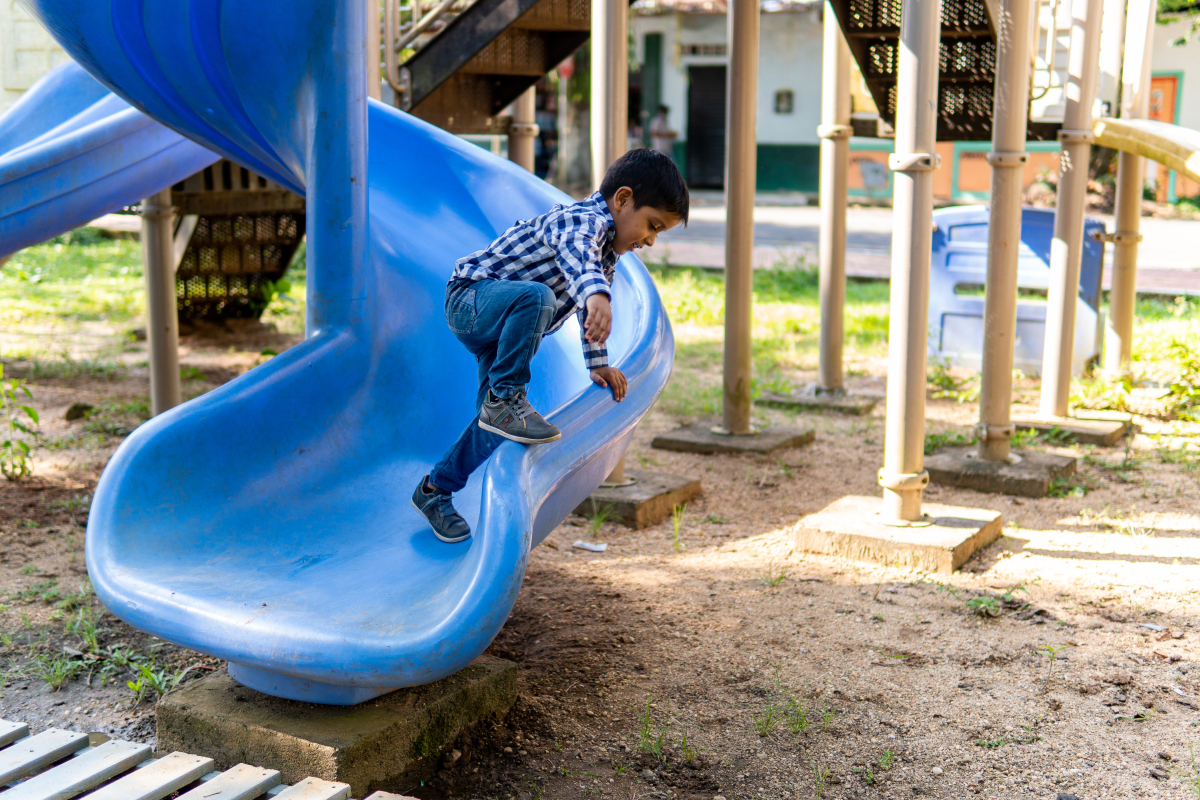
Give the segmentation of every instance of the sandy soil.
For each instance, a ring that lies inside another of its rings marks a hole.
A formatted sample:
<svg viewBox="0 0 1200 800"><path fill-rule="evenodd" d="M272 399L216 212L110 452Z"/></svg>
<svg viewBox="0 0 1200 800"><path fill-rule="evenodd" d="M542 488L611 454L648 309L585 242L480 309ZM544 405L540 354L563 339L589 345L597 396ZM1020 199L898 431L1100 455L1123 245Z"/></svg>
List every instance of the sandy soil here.
<svg viewBox="0 0 1200 800"><path fill-rule="evenodd" d="M516 610L490 650L521 665L521 700L503 724L462 737L427 784L410 788L421 798L733 798L1193 797L1180 778L1193 774L1188 746L1200 740L1200 692L1197 660L1200 494L1196 476L1152 456L1145 432L1133 440L1137 469L1111 469L1125 451L1037 446L1080 456L1085 496L1027 500L935 487L926 496L937 502L998 509L1004 513L1005 535L953 576L926 575L793 551L790 532L802 517L847 494L872 494L883 442L881 410L867 420L817 415L800 420L818 429L815 444L771 457L699 456L654 451L648 442L680 421L655 411L639 426L629 463L703 479L704 498L685 509L677 550L670 521L637 533L605 522L593 538L586 520L570 518L533 552ZM82 556L85 501L121 435L119 421L88 435L61 417L74 402L97 404L146 395L145 376L131 373L122 381L51 381L33 387L47 436L81 435L65 447L39 451L36 478L19 484L0 482L0 586L8 592L1 617L10 672L0 705L3 718L152 740L152 704L131 705L126 673L113 674L106 688L82 674L54 693L36 676L28 654L81 647L54 612L85 577ZM262 348L282 349L280 339L230 342L218 336L188 342L184 363L200 370L189 391L208 389L252 366ZM197 666L191 677L220 664L143 635L106 616L100 646L133 648L176 670ZM968 425L978 412L973 403L929 402L930 430ZM981 618L966 605L982 595L998 596L999 616ZM882 364L857 379L865 388L882 389ZM572 547L580 539L609 543L602 555ZM46 602L40 595L51 578L61 592ZM1139 419L1149 433L1162 423Z"/></svg>

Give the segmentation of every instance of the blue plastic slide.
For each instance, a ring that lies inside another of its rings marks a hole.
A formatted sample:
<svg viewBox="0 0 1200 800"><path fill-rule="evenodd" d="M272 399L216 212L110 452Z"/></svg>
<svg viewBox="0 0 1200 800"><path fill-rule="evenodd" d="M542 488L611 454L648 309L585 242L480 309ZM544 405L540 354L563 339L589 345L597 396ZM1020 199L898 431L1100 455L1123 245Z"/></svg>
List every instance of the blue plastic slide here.
<svg viewBox="0 0 1200 800"><path fill-rule="evenodd" d="M97 594L110 609L135 626L184 646L229 660L233 677L265 693L322 703L352 704L397 688L434 681L462 669L486 648L511 612L530 552L614 467L637 424L666 384L673 361L673 336L655 288L640 260L622 257L612 293L616 319L609 353L631 382L624 403L589 382L574 322L546 341L534 361L530 400L564 431L560 442L532 447L505 442L455 501L476 533L465 545L442 545L408 503L414 485L474 415L475 363L443 322L444 285L457 258L485 245L518 218L535 215L568 198L518 167L390 107L365 99L365 7L361 0L299 0L286 8L261 0L31 0L28 5L75 59L139 110L204 146L308 197L308 340L225 386L151 420L133 433L112 458L95 492L87 535L87 563Z"/></svg>
<svg viewBox="0 0 1200 800"><path fill-rule="evenodd" d="M189 176L217 160L218 156L139 112L95 80L77 64L69 62L50 71L0 117L0 258L80 226L103 214L128 206Z"/></svg>

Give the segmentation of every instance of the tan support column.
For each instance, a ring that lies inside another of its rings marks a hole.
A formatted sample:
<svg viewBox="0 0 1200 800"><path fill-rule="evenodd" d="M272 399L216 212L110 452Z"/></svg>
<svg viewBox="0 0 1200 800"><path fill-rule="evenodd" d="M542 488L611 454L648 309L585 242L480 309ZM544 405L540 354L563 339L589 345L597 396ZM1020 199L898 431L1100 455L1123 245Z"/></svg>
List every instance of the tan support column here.
<svg viewBox="0 0 1200 800"><path fill-rule="evenodd" d="M725 270L725 330L723 376L723 428L733 434L751 434L752 320L753 215L756 183L756 119L759 17L759 0L730 0L728 14L729 57L726 124L727 131L725 191L727 208Z"/></svg>
<svg viewBox="0 0 1200 800"><path fill-rule="evenodd" d="M513 118L508 130L508 159L532 173L535 167L534 141L540 130L536 122L536 87L531 87L513 102Z"/></svg>
<svg viewBox="0 0 1200 800"><path fill-rule="evenodd" d="M1014 356L1024 167L1029 158L1025 148L1029 100L1030 32L1036 0L1001 0L994 102L992 151L988 156L992 174L982 360L980 421L976 428L979 458L999 463L1009 459L1010 439L1014 431L1011 419L1012 387L1012 369Z"/></svg>
<svg viewBox="0 0 1200 800"><path fill-rule="evenodd" d="M377 100L381 99L381 86L382 82L381 63L381 7L380 0L366 0L367 6L366 20L367 34L366 50L367 54L367 90L368 96Z"/></svg>
<svg viewBox="0 0 1200 800"><path fill-rule="evenodd" d="M1050 279L1047 303L1040 408L1042 416L1067 416L1074 345L1074 331L1078 292L1090 145L1093 140L1091 107L1096 95L1103 0L1075 0L1072 4L1072 28L1063 127L1058 136L1062 148L1054 230L1050 256Z"/></svg>
<svg viewBox="0 0 1200 800"><path fill-rule="evenodd" d="M1114 246L1109 316L1104 347L1104 371L1111 377L1127 377L1130 373L1136 292L1137 259L1144 178L1145 160L1140 156L1122 151L1119 155L1115 207L1115 231L1111 236ZM1128 9L1124 63L1122 70L1122 119L1143 119L1148 117L1151 57L1156 4L1150 0L1131 0Z"/></svg>
<svg viewBox="0 0 1200 800"><path fill-rule="evenodd" d="M592 0L591 75L591 138L593 185L598 187L609 165L626 151L628 110L628 3L623 0Z"/></svg>
<svg viewBox="0 0 1200 800"><path fill-rule="evenodd" d="M178 352L178 319L175 295L175 270L173 226L174 209L171 203L171 189L166 189L144 200L142 206L142 229L143 261L147 295L147 336L149 347L151 413L155 416L181 404L181 394Z"/></svg>
<svg viewBox="0 0 1200 800"><path fill-rule="evenodd" d="M895 152L888 161L894 173L894 212L890 298L889 350L884 465L877 478L883 488L884 518L910 522L922 520L922 491L930 479L923 466L928 298L932 238L933 172L939 162L935 152L940 30L940 4L932 2L903 3L899 47Z"/></svg>
<svg viewBox="0 0 1200 800"><path fill-rule="evenodd" d="M822 115L818 133L820 139L820 200L821 220L819 250L820 302L820 327L818 392L839 393L844 390L843 369L843 323L845 288L846 215L848 189L850 118L850 52L829 0L825 3L822 78Z"/></svg>

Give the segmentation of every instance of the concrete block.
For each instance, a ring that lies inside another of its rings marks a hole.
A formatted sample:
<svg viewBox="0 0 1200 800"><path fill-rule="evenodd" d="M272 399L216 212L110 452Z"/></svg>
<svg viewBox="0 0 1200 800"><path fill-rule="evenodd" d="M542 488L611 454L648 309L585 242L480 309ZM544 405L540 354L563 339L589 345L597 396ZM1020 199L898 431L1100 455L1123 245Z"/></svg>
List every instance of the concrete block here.
<svg viewBox="0 0 1200 800"><path fill-rule="evenodd" d="M635 529L643 529L657 524L670 515L675 506L688 503L702 494L701 483L699 479L652 471L627 469L625 474L635 479L634 483L627 486L598 488L573 511L576 515L587 516L607 509L609 519Z"/></svg>
<svg viewBox="0 0 1200 800"><path fill-rule="evenodd" d="M882 397L842 391L834 393L826 392L818 393L814 383L801 390L787 394L766 394L754 400L756 405L800 411L827 411L855 415L864 415L870 413Z"/></svg>
<svg viewBox="0 0 1200 800"><path fill-rule="evenodd" d="M355 706L326 706L275 698L241 686L223 669L164 696L156 707L158 750L192 752L213 758L218 769L246 763L280 771L282 783L296 783L308 776L350 784L353 797L364 797L376 790L399 790L434 770L440 753L468 727L503 716L517 700L517 667L514 663L483 654L459 673L426 686L398 690Z"/></svg>
<svg viewBox="0 0 1200 800"><path fill-rule="evenodd" d="M1013 451L1020 460L1015 463L1000 463L985 461L978 458L974 447L944 448L923 461L933 483L984 492L1037 498L1046 496L1054 478L1072 476L1076 470L1076 458L1032 451Z"/></svg>
<svg viewBox="0 0 1200 800"><path fill-rule="evenodd" d="M739 436L714 433L712 428L720 423L716 420L702 420L655 437L651 443L652 448L701 454L736 453L753 453L766 454L780 449L798 447L811 443L815 435L812 428L785 426L768 426L756 434Z"/></svg>
<svg viewBox="0 0 1200 800"><path fill-rule="evenodd" d="M903 527L888 525L881 515L882 503L880 497L848 496L840 499L819 512L802 519L795 528L794 541L796 549L924 571L948 574L958 569L979 549L991 543L1001 535L1003 523L1000 512L984 509L952 506L930 503L924 505L924 513L932 518L931 524L918 527Z"/></svg>
<svg viewBox="0 0 1200 800"><path fill-rule="evenodd" d="M1019 413L1015 408L1013 422L1018 430L1034 430L1040 433L1047 433L1056 428L1065 433L1071 434L1077 442L1102 446L1112 446L1122 439L1132 428L1132 415L1116 412L1092 411L1081 410L1067 417L1056 417L1044 416L1033 413Z"/></svg>

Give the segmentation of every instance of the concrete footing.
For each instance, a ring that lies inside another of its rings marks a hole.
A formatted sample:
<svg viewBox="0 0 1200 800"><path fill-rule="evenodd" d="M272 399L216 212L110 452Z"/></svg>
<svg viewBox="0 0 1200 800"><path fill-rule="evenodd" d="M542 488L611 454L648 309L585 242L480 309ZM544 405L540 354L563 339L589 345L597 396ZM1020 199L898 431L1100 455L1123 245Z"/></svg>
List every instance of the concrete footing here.
<svg viewBox="0 0 1200 800"><path fill-rule="evenodd" d="M352 796L363 797L378 789L401 790L432 772L443 749L471 726L503 716L517 699L517 666L485 654L457 674L428 685L396 691L355 706L323 706L271 697L239 685L223 669L163 697L156 707L158 752L183 751L212 757L219 769L246 763L280 771L283 783L296 783L308 776L350 784Z"/></svg>
<svg viewBox="0 0 1200 800"><path fill-rule="evenodd" d="M658 449L701 454L740 453L753 453L766 454L781 449L803 446L812 442L815 435L813 429L789 426L768 426L758 433L749 435L731 435L713 432L713 428L720 423L716 420L702 420L655 437L650 445Z"/></svg>
<svg viewBox="0 0 1200 800"><path fill-rule="evenodd" d="M795 527L794 543L797 550L838 556L922 571L948 574L960 568L976 551L997 539L1002 533L1002 515L997 511L929 503L923 504L928 524L911 527L891 525L882 516L883 503L879 497L846 496L820 511L801 520Z"/></svg>
<svg viewBox="0 0 1200 800"><path fill-rule="evenodd" d="M602 487L596 490L573 511L576 515L588 516L607 510L607 519L615 521L634 529L643 529L657 524L671 514L674 507L688 503L702 494L701 481L697 479L660 472L626 469L625 474L636 481L630 485L614 487Z"/></svg>
<svg viewBox="0 0 1200 800"><path fill-rule="evenodd" d="M755 405L801 411L828 411L853 415L864 415L870 413L882 397L841 391L835 392L819 392L815 384L811 384L802 390L787 394L766 394L754 400Z"/></svg>
<svg viewBox="0 0 1200 800"><path fill-rule="evenodd" d="M1079 443L1103 446L1112 446L1122 439L1132 428L1132 415L1116 412L1092 411L1081 411L1068 417L1054 417L1040 416L1034 411L1023 413L1014 408L1013 421L1018 430L1034 430L1040 433L1048 433L1055 429L1070 435Z"/></svg>
<svg viewBox="0 0 1200 800"><path fill-rule="evenodd" d="M1076 458L1031 451L1014 451L1015 460L1007 463L988 462L978 458L974 447L944 449L924 459L924 465L933 483L991 493L1037 498L1046 496L1054 478L1072 476L1076 470Z"/></svg>

